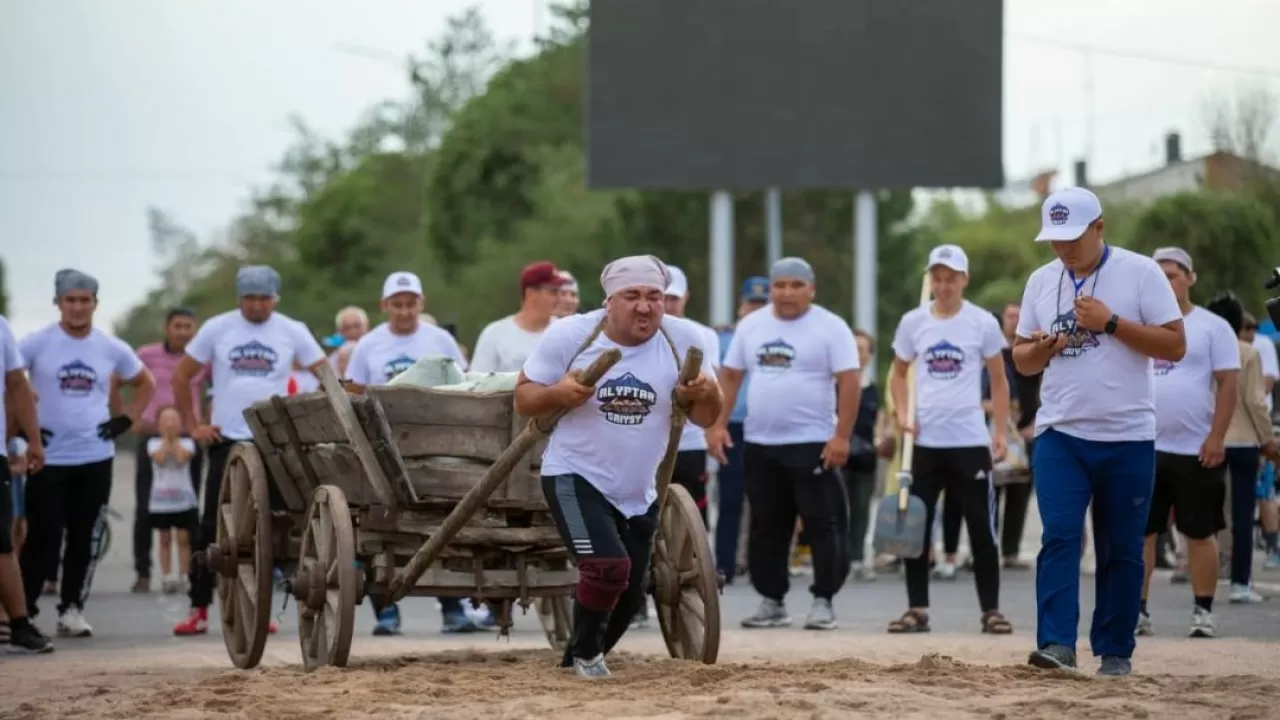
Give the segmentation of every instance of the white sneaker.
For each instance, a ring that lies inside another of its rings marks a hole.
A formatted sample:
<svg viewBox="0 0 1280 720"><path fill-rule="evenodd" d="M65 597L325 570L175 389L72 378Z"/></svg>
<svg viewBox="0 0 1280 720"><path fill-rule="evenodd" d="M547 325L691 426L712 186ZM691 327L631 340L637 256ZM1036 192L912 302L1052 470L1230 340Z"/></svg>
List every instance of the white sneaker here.
<svg viewBox="0 0 1280 720"><path fill-rule="evenodd" d="M1153 624L1150 615L1145 612L1140 612L1138 622L1135 631L1135 636L1152 636L1155 634Z"/></svg>
<svg viewBox="0 0 1280 720"><path fill-rule="evenodd" d="M956 580L957 569L955 564L943 561L935 566L933 574L936 579L943 580Z"/></svg>
<svg viewBox="0 0 1280 720"><path fill-rule="evenodd" d="M1229 602L1233 604L1250 604L1264 602L1267 598L1254 591L1249 585L1232 583L1230 591Z"/></svg>
<svg viewBox="0 0 1280 720"><path fill-rule="evenodd" d="M57 633L63 637L92 637L92 628L83 617L79 609L73 607L68 609L60 615L57 624Z"/></svg>
<svg viewBox="0 0 1280 720"><path fill-rule="evenodd" d="M1198 606L1193 609L1190 631L1190 637L1211 638L1216 636L1216 625L1212 613Z"/></svg>

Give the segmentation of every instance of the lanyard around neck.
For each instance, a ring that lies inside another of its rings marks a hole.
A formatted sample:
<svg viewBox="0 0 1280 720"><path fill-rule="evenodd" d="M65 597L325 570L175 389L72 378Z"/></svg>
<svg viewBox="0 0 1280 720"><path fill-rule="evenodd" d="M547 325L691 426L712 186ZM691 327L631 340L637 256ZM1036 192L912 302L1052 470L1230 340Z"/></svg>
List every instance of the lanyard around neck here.
<svg viewBox="0 0 1280 720"><path fill-rule="evenodd" d="M1079 296L1084 285L1090 277L1090 275L1077 279L1073 271L1068 268L1067 273L1073 283L1075 296ZM1096 290L1096 277L1109 257L1110 251L1109 245L1104 245L1104 251L1098 264L1091 274L1095 279L1094 286Z"/></svg>

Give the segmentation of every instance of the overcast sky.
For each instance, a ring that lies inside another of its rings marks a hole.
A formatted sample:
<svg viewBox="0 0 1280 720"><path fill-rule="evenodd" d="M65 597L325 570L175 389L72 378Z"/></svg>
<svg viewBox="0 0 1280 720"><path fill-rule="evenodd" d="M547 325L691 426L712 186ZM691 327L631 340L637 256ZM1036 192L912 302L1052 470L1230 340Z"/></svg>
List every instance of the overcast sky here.
<svg viewBox="0 0 1280 720"><path fill-rule="evenodd" d="M296 113L323 133L338 137L370 104L409 95L402 67L340 50L353 45L405 57L441 31L445 17L477 4L500 38L526 41L545 19L544 0L380 0L371 3L336 0L0 0L0 230L0 254L7 266L10 318L19 336L57 318L51 302L53 272L73 266L96 275L102 283L99 325L106 327L146 293L154 267L145 220L146 207L156 205L209 238L241 208L252 186L264 183L291 138L287 117ZM1068 169L1092 136L1091 181L1100 182L1160 164L1165 132L1182 131L1186 156L1208 151L1200 107L1207 96L1261 83L1280 91L1280 47L1274 43L1280 8L1277 0L1114 0L1006 0L1005 91L1005 161L1007 177L1017 179L1047 166ZM1192 64L1270 68L1271 75L1259 75L1161 62L1158 57L1179 58ZM1091 59L1059 44L1084 44L1158 59L1096 54Z"/></svg>

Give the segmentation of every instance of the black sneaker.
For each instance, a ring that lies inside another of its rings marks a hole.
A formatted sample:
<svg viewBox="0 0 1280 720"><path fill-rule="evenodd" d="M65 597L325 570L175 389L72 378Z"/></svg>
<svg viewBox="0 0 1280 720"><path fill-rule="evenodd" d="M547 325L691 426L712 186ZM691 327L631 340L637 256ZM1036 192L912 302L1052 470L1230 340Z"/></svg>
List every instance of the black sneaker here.
<svg viewBox="0 0 1280 720"><path fill-rule="evenodd" d="M1132 670L1131 659L1113 656L1102 656L1100 667L1097 673L1100 676L1115 677L1122 677L1130 675Z"/></svg>
<svg viewBox="0 0 1280 720"><path fill-rule="evenodd" d="M9 652L15 654L41 654L53 652L55 648L50 639L42 634L34 625L27 623L19 627L12 627L9 644Z"/></svg>
<svg viewBox="0 0 1280 720"><path fill-rule="evenodd" d="M1032 652L1029 657L1028 664L1043 669L1063 669L1072 670L1077 669L1077 663L1075 651L1065 646L1052 644Z"/></svg>

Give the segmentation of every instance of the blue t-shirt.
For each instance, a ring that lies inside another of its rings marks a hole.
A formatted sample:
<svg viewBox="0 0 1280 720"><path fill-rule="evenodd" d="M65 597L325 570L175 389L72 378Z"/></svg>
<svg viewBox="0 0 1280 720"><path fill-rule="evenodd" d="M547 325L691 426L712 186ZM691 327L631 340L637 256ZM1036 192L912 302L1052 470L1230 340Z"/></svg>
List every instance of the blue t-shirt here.
<svg viewBox="0 0 1280 720"><path fill-rule="evenodd" d="M730 423L744 423L747 411L746 399L749 380L749 374L744 373L743 379L736 398L736 402L730 418ZM719 332L721 360L722 364L734 334L732 330L723 330Z"/></svg>

